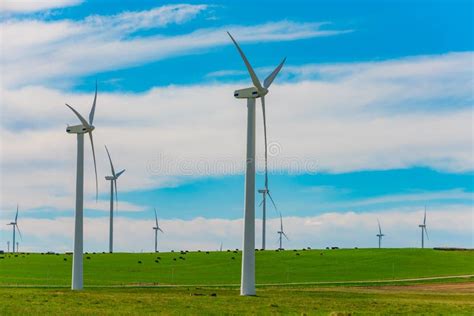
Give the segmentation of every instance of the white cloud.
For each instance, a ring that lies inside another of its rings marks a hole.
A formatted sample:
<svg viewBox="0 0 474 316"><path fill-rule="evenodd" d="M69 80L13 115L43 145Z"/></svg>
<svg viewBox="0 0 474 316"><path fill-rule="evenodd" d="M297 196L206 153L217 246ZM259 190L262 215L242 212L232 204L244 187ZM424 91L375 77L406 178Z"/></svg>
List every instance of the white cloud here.
<svg viewBox="0 0 474 316"><path fill-rule="evenodd" d="M110 16L93 15L88 17L83 21L83 25L88 27L92 30L98 30L96 29L106 30L110 29L110 32L114 32L118 34L129 34L138 30L149 29L166 26L170 24L180 24L188 21L196 17L198 14L207 9L208 5L200 5L179 4L175 5L168 5L143 11L128 11Z"/></svg>
<svg viewBox="0 0 474 316"><path fill-rule="evenodd" d="M351 247L377 247L377 218L379 218L385 235L383 242L383 247L419 247L420 239L418 225L423 217L423 211L411 212L402 209L388 212L358 213L351 212L339 213L327 213L310 217L283 217L284 229L290 240L283 243L286 248L300 248L309 246L313 248L323 248L327 246ZM177 219L159 220L165 233L159 235L159 249L163 251L176 250L218 250L222 241L224 249L241 249L242 227L242 220L196 218L191 220L181 220ZM426 242L427 247L446 246L473 247L472 234L473 217L471 207L452 205L441 207L428 213L427 224L430 238ZM42 219L22 218L19 222L23 236L19 247L24 251L68 251L72 250L73 219L68 217L53 219ZM117 217L114 224L114 238L116 251L149 252L153 249L154 238L153 229L154 221L151 213L149 221ZM108 246L108 218L85 218L85 251L105 251ZM270 249L276 249L280 219L274 218L267 221L267 244ZM1 249L6 246L6 241L11 239L11 232L6 226L4 222L0 223ZM256 220L256 246L261 245L261 220Z"/></svg>
<svg viewBox="0 0 474 316"><path fill-rule="evenodd" d="M423 166L454 172L471 171L474 164L472 152L472 113L470 65L472 53L465 53L374 63L364 71L351 71L357 64L337 65L339 71L347 74L334 79L307 80L281 84L275 83L267 97L269 141L274 143L278 153L270 157L270 166L273 172L314 171L315 163L318 171L338 172ZM202 176L240 173L244 167L246 112L244 102L232 98L233 89L249 84L245 83L160 87L141 93L101 93L99 88L95 135L100 179L109 172L103 143L108 145L117 168L127 168L127 174L120 179L120 190L126 191L168 185L176 185L176 176ZM2 119L1 188L2 208L12 207L18 200L30 207L38 207L61 197L73 198L75 161L75 139L65 133L66 123L75 124L76 119L63 104L68 101L86 116L94 94L65 93L40 86L29 86L21 89L2 89ZM86 193L92 198L94 186L89 146L86 142ZM260 163L262 159L261 113L259 109L257 120L257 152ZM452 106L450 97L445 99L444 94L454 97L460 105ZM459 86L454 90L444 91L442 82L449 86ZM100 180L100 190L108 190L104 181ZM417 77L416 81L399 80L406 77ZM411 101L409 109L401 110L407 103L407 99ZM417 104L426 102L430 107L418 107Z"/></svg>
<svg viewBox="0 0 474 316"><path fill-rule="evenodd" d="M183 23L194 18L208 7L204 5L182 5L164 6L146 11L134 12L126 12L111 16L90 16L80 21L65 20L45 21L34 19L8 19L0 23L2 54L1 64L3 74L8 80L3 83L11 87L61 79L62 82L71 81L79 76L102 71L120 69L174 56L198 52L214 47L231 44L225 32L230 30L242 43L260 41L285 41L322 36L331 36L341 34L348 31L320 30L322 23L299 23L287 21L273 22L252 26L228 26L217 28L199 29L190 33L171 36L160 35L155 32L151 35L137 35L133 33L139 30L162 27L174 23Z"/></svg>
<svg viewBox="0 0 474 316"><path fill-rule="evenodd" d="M29 13L60 8L78 5L84 1L82 0L2 0L0 3L0 12L23 13Z"/></svg>

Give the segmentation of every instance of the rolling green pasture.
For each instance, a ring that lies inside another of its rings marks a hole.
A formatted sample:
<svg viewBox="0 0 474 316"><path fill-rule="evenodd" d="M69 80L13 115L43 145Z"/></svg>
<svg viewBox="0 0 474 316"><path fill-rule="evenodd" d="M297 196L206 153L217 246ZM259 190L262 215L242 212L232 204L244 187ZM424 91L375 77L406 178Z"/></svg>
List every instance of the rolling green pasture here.
<svg viewBox="0 0 474 316"><path fill-rule="evenodd" d="M256 284L264 284L316 282L388 280L414 278L474 274L474 251L440 251L429 249L341 249L337 250L260 251L256 252ZM84 254L84 286L88 286L173 284L180 285L231 285L240 283L241 252L224 252L155 253ZM72 255L20 254L16 255L0 255L0 286L11 285L70 286Z"/></svg>
<svg viewBox="0 0 474 316"><path fill-rule="evenodd" d="M296 288L274 287L258 289L256 297L240 297L237 288L192 288L97 288L76 292L66 289L22 288L0 288L0 315L154 315L158 314L173 315L237 315L244 314L261 315L265 314L306 315L458 315L474 315L474 293L456 290L392 290L381 288L354 287L350 288L342 287L325 288L315 287Z"/></svg>

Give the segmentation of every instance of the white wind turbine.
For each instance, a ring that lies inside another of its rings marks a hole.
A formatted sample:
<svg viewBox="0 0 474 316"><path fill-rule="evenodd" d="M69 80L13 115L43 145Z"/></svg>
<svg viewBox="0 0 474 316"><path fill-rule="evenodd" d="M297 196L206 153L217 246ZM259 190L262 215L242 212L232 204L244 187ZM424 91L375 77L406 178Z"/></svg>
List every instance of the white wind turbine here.
<svg viewBox="0 0 474 316"><path fill-rule="evenodd" d="M66 104L80 120L81 124L73 126L68 126L66 130L69 134L77 134L77 155L76 190L75 220L74 237L74 245L72 271L72 290L81 290L83 287L83 217L84 165L84 134L88 132L91 144L93 157L96 185L96 202L98 198L98 187L96 161L92 132L94 129L93 122L97 97L97 81L93 104L89 116L89 122L86 121L74 108L67 104Z"/></svg>
<svg viewBox="0 0 474 316"><path fill-rule="evenodd" d="M425 205L424 214L423 224L420 224L419 226L421 229L421 248L424 248L424 234L426 234L427 239L429 239L426 226L426 207Z"/></svg>
<svg viewBox="0 0 474 316"><path fill-rule="evenodd" d="M381 245L382 237L386 235L382 234L382 232L379 220L377 219L379 231L379 234L375 235L378 237L378 248L381 248Z"/></svg>
<svg viewBox="0 0 474 316"><path fill-rule="evenodd" d="M157 241L158 231L164 233L162 229L159 227L157 215L156 208L154 208L155 216L155 218L156 226L154 227L153 228L155 235L155 241L154 246L155 254L157 251Z"/></svg>
<svg viewBox="0 0 474 316"><path fill-rule="evenodd" d="M124 171L125 173L125 169L115 174L115 170L107 147L106 145L105 147L108 157L110 164L112 176L106 176L105 179L109 181L110 181L110 207L109 230L109 252L113 254L113 220L114 200L114 189L115 191L115 195L117 206L118 209L118 205L117 181L117 180Z"/></svg>
<svg viewBox="0 0 474 316"><path fill-rule="evenodd" d="M13 230L13 253L18 252L18 249L15 248L15 245L19 244L15 242L16 238L16 231L17 229L20 237L21 238L22 238L21 233L18 226L18 215L19 207L17 203L17 208L14 222L10 222L10 223L6 225L11 225Z"/></svg>
<svg viewBox="0 0 474 316"><path fill-rule="evenodd" d="M252 67L241 49L229 32L227 32L234 43L242 58L246 66L254 86L234 91L234 97L243 99L247 99L247 135L245 191L244 228L242 259L241 295L256 295L255 286L255 114L256 98L261 98L263 110L265 106L264 96L268 93L268 88L271 84L281 68L283 64L283 62L264 80L264 86L262 86Z"/></svg>
<svg viewBox="0 0 474 316"><path fill-rule="evenodd" d="M288 240L289 240L283 229L283 223L281 213L280 214L280 231L276 232L279 234L279 250L283 250L282 244L283 236Z"/></svg>
<svg viewBox="0 0 474 316"><path fill-rule="evenodd" d="M269 197L276 211L277 209L276 205L271 195L268 184L268 149L267 138L266 119L265 98L263 95L261 98L262 103L262 108L264 131L264 138L265 176L264 189L259 189L258 192L262 194L262 203L261 201L262 209L262 250L265 250L266 246L266 194ZM281 69L286 59L285 57L278 67L265 79L264 83L264 87L268 88L271 84Z"/></svg>

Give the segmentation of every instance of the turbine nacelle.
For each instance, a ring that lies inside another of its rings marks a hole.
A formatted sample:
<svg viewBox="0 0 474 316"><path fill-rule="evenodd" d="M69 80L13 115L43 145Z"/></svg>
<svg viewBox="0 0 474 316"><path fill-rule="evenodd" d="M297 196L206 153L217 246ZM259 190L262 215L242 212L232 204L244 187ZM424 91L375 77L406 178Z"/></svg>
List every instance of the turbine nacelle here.
<svg viewBox="0 0 474 316"><path fill-rule="evenodd" d="M112 176L106 176L105 179L108 180L116 180L116 178Z"/></svg>
<svg viewBox="0 0 474 316"><path fill-rule="evenodd" d="M242 99L247 98L257 98L265 96L268 92L268 89L264 88L260 90L255 87L250 87L248 88L240 89L235 91L234 93L234 97L237 98Z"/></svg>
<svg viewBox="0 0 474 316"><path fill-rule="evenodd" d="M80 124L81 125L68 126L66 130L68 132L66 133L75 134L83 134L91 132L95 129L95 127L91 125L87 126Z"/></svg>
<svg viewBox="0 0 474 316"><path fill-rule="evenodd" d="M258 193L267 193L270 191L267 189L260 189L259 188Z"/></svg>

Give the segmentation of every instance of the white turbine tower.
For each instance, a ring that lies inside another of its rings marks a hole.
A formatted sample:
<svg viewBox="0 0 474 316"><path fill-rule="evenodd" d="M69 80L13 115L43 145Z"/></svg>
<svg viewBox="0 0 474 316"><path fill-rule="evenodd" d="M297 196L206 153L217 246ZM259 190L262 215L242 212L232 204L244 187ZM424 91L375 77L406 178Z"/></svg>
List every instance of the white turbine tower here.
<svg viewBox="0 0 474 316"><path fill-rule="evenodd" d="M154 227L153 228L155 235L155 241L154 246L155 254L157 251L157 241L158 231L164 233L162 229L159 227L157 215L156 208L154 208L155 216L155 218L156 226Z"/></svg>
<svg viewBox="0 0 474 316"><path fill-rule="evenodd" d="M98 189L97 172L94 146L92 132L94 129L93 122L96 104L97 94L97 82L93 104L89 116L89 122L86 121L74 108L67 104L66 104L80 120L81 124L73 126L68 126L66 130L69 134L77 134L77 161L76 184L75 226L74 227L74 245L72 271L72 290L81 290L83 287L83 217L84 165L84 134L88 132L91 144L93 157L96 185L96 202L98 198Z"/></svg>
<svg viewBox="0 0 474 316"><path fill-rule="evenodd" d="M268 93L268 88L271 84L281 68L283 64L282 62L264 81L264 86L262 86L252 67L241 49L229 32L228 34L232 40L245 64L254 85L255 86L234 91L234 97L241 99L247 99L247 137L246 160L245 191L244 228L242 259L241 295L256 295L255 286L255 114L256 98L261 98L263 110L265 106L264 96Z"/></svg>
<svg viewBox="0 0 474 316"><path fill-rule="evenodd" d="M280 231L276 232L279 234L279 250L283 250L282 244L283 236L288 240L289 240L283 229L283 223L281 213L280 214Z"/></svg>
<svg viewBox="0 0 474 316"><path fill-rule="evenodd" d="M114 189L115 191L115 197L117 205L117 210L118 208L118 201L117 184L117 180L124 171L125 173L125 169L115 174L115 170L107 147L106 145L105 147L108 157L110 164L112 176L106 176L105 179L109 181L110 181L110 204L109 239L109 253L113 253L113 221L114 199Z"/></svg>
<svg viewBox="0 0 474 316"><path fill-rule="evenodd" d="M377 219L379 231L379 234L375 235L378 237L378 248L381 248L381 245L382 237L386 235L382 234L382 232L379 220Z"/></svg>
<svg viewBox="0 0 474 316"><path fill-rule="evenodd" d="M17 208L14 222L10 222L10 223L6 225L11 225L13 230L13 243L12 241L13 249L13 253L18 252L17 246L15 249L15 246L19 243L16 243L16 230L18 230L18 232L21 239L21 233L18 226L18 214L19 208L17 203ZM9 244L8 245L9 247Z"/></svg>
<svg viewBox="0 0 474 316"><path fill-rule="evenodd" d="M426 234L427 239L429 239L426 226L426 207L425 205L424 215L423 224L420 224L419 226L421 229L421 248L424 248L424 234Z"/></svg>

